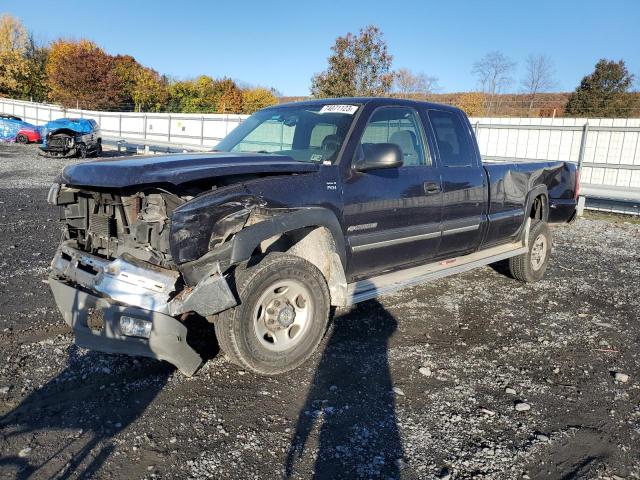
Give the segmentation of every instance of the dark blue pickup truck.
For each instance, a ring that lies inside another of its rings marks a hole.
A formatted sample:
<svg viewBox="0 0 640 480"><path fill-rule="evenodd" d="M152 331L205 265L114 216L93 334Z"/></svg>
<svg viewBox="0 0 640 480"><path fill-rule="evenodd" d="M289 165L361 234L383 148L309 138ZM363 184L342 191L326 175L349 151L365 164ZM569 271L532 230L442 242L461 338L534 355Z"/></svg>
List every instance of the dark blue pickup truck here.
<svg viewBox="0 0 640 480"><path fill-rule="evenodd" d="M259 111L236 128L210 153L140 157L68 165L49 192L49 202L60 207L64 226L63 240L52 263L50 286L65 320L74 328L76 343L86 348L166 359L191 376L203 361L192 347L188 318L196 314L214 323L219 344L228 357L243 367L262 374L277 374L296 368L310 356L325 334L331 306L344 306L480 266L507 260L514 278L530 283L543 277L551 252L550 223L569 222L575 217L578 179L575 165L561 161L483 165L471 125L462 111L448 106L389 98L342 98L281 105Z"/></svg>

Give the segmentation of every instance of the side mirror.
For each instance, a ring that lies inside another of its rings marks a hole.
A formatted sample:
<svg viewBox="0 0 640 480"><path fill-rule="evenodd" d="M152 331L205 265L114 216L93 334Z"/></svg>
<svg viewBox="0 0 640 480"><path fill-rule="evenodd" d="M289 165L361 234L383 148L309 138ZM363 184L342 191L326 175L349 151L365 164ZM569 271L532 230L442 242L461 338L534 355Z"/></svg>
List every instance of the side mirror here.
<svg viewBox="0 0 640 480"><path fill-rule="evenodd" d="M354 168L359 171L365 171L378 169L395 168L399 167L403 165L403 154L398 145L391 143L380 143L376 144L365 144L359 149L355 159Z"/></svg>

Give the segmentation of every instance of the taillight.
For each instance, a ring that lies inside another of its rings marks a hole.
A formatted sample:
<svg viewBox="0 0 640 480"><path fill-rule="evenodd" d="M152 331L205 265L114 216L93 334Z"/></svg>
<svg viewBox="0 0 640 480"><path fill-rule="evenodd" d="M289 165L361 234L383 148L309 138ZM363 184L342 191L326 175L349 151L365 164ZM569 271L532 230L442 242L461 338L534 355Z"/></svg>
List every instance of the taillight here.
<svg viewBox="0 0 640 480"><path fill-rule="evenodd" d="M575 190L574 199L576 199L577 200L579 196L580 186L580 171L578 170L576 170L575 177L576 175L576 179Z"/></svg>

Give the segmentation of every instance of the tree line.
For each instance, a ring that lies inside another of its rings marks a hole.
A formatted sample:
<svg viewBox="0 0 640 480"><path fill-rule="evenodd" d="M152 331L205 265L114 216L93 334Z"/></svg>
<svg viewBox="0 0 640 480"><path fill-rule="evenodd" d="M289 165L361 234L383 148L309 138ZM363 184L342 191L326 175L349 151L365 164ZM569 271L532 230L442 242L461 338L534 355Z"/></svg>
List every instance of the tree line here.
<svg viewBox="0 0 640 480"><path fill-rule="evenodd" d="M93 42L85 39L75 40L59 39L45 45L39 45L18 19L4 14L0 18L0 96L43 102L48 101L70 108L117 111L128 111L202 113L252 113L264 107L278 103L275 90L262 87L241 87L230 78L216 79L205 75L186 80L171 79L141 64L131 55L110 55Z"/></svg>
<svg viewBox="0 0 640 480"><path fill-rule="evenodd" d="M392 69L393 56L389 52L381 30L375 26L371 25L360 30L358 34L349 33L336 39L324 71L313 76L311 80L311 93L315 97L370 96L395 96L419 99L432 99L439 100L450 95L439 94L438 78L421 72L416 73L406 68ZM474 116L489 116L505 111L506 103L519 103L518 114L547 116L549 112L548 96L543 95L556 88L555 69L550 57L540 54L529 55L525 60L524 73L519 82L520 98L515 98L510 92L515 83L516 62L499 51L492 51L473 64L470 74L476 77L478 84L477 91L454 94L450 102ZM608 117L626 117L640 114L640 94L630 91L635 77L628 70L623 60L617 61L601 59L596 64L593 72L585 76L573 92L563 99L555 99L552 115Z"/></svg>
<svg viewBox="0 0 640 480"><path fill-rule="evenodd" d="M501 114L537 116L565 115L569 116L618 117L640 116L640 94L632 91L634 77L628 70L624 61L599 60L591 73L585 76L571 94L550 94L556 86L554 62L547 55L537 54L528 56L524 62L524 73L518 82L515 78L517 62L498 51L490 52L474 63L470 72L477 80L478 88L474 91L443 95L438 77L404 68L393 69L393 57L389 51L382 30L372 25L359 30L358 34L348 33L335 39L325 70L311 77L311 95L317 98L356 96L394 96L450 103L459 107L472 116L488 116ZM17 18L3 14L0 18L0 96L58 103L68 108L127 111L203 113L249 113L279 102L274 88L242 87L230 78L214 78L204 75L188 80L173 79L139 63L131 55L111 55L87 39L74 40L60 39L40 46Z"/></svg>

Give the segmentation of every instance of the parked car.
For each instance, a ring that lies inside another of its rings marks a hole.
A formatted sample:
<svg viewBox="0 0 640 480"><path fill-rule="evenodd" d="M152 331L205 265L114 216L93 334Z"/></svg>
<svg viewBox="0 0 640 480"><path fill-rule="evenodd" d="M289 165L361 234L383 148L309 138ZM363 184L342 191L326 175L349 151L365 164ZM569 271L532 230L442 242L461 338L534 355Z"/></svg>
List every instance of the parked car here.
<svg viewBox="0 0 640 480"><path fill-rule="evenodd" d="M1 113L0 114L0 119L9 119L18 121L22 121L22 118L11 114Z"/></svg>
<svg viewBox="0 0 640 480"><path fill-rule="evenodd" d="M571 221L575 217L579 175L574 164L561 161L483 164L471 125L462 110L448 106L393 98L340 98L274 106L253 114L221 141L213 153L166 155L68 165L49 192L49 203L60 206L65 235L53 260L49 286L66 321L74 328L76 344L92 349L152 357L169 361L189 376L195 372L203 360L189 344L192 333L183 319L195 312L213 322L220 347L235 363L258 374L279 374L297 367L310 357L325 333L331 306L343 306L506 259L512 276L525 283L541 280L550 261L552 238L550 223Z"/></svg>
<svg viewBox="0 0 640 480"><path fill-rule="evenodd" d="M41 139L38 127L18 119L8 115L4 116L0 116L0 141L9 142L16 142L25 144L31 142L39 142Z"/></svg>
<svg viewBox="0 0 640 480"><path fill-rule="evenodd" d="M42 128L43 143L41 149L44 154L49 156L64 157L75 157L84 158L99 155L102 151L102 139L100 130L96 122L92 119L63 118L48 122Z"/></svg>
<svg viewBox="0 0 640 480"><path fill-rule="evenodd" d="M41 143L41 137L39 128L34 125L22 122L26 124L17 132L16 138L16 142L24 144L33 143Z"/></svg>

